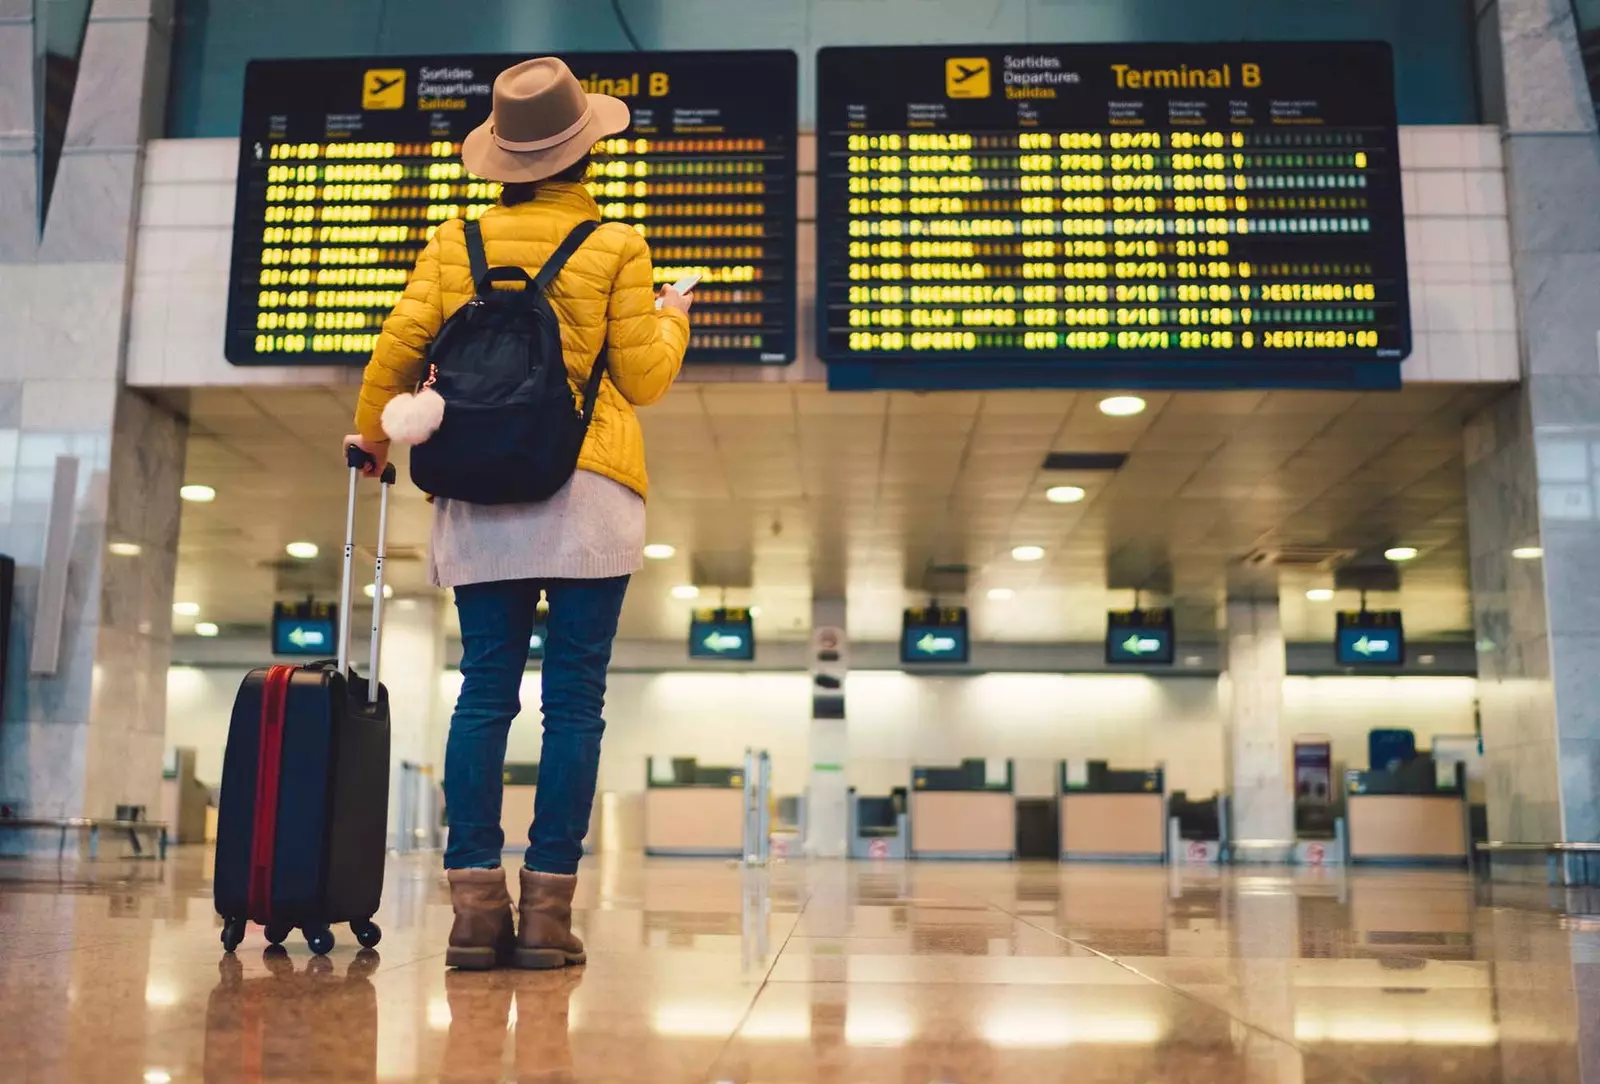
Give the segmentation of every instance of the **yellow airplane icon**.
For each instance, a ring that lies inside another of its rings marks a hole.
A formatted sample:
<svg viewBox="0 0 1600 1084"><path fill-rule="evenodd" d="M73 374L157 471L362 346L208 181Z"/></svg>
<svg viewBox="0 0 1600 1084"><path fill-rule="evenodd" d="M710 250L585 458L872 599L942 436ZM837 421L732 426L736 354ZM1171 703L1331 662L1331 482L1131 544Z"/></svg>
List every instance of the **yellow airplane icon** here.
<svg viewBox="0 0 1600 1084"><path fill-rule="evenodd" d="M363 108L367 110L391 110L404 108L406 93L406 73L404 69L375 69L365 72L363 87Z"/></svg>
<svg viewBox="0 0 1600 1084"><path fill-rule="evenodd" d="M946 67L946 81L947 95L952 98L988 98L991 93L991 70L989 58L984 57L947 58Z"/></svg>

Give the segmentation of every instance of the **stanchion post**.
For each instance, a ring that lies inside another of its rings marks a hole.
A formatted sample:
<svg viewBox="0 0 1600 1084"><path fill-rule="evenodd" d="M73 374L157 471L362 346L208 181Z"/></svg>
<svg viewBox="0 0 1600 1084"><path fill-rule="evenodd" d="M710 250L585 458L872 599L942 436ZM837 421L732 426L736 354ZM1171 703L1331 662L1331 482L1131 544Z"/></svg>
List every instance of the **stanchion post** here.
<svg viewBox="0 0 1600 1084"><path fill-rule="evenodd" d="M759 778L757 818L758 824L758 853L760 862L765 865L770 859L771 811L771 764L769 751L762 749L758 755Z"/></svg>

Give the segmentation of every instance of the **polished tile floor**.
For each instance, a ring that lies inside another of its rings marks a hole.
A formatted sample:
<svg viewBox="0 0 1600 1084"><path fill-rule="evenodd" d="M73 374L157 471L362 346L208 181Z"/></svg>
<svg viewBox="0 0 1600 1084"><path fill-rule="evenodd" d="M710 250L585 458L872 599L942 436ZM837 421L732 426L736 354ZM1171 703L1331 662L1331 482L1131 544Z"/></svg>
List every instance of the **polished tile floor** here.
<svg viewBox="0 0 1600 1084"><path fill-rule="evenodd" d="M1015 1082L1563 1082L1600 1084L1600 918L1583 918L1588 902L1535 889L1480 889L1462 872L1309 873L1033 865L790 864L749 872L723 863L616 858L586 865L578 902L590 965L562 974L445 972L442 953L451 915L434 855L391 859L379 949L360 953L346 931L329 959L312 959L300 939L270 952L255 929L234 958L221 955L205 851L180 849L166 865L109 862L61 869L53 863L0 863L0 1081L525 1081L894 1082L900 1084Z"/></svg>

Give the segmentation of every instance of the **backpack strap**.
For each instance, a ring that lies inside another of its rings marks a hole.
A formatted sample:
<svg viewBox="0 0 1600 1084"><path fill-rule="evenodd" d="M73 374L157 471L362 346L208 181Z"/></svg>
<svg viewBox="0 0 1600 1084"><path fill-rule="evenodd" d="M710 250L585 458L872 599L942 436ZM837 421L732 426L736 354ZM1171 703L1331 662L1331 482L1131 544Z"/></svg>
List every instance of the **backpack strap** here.
<svg viewBox="0 0 1600 1084"><path fill-rule="evenodd" d="M576 225L553 254L540 269L533 281L533 289L542 292L547 289L569 260L589 237L598 229L601 223L594 220L586 220ZM583 420L586 427L591 421L596 407L601 381L607 370L607 351L603 342L601 349L595 360L585 386L583 404Z"/></svg>
<svg viewBox="0 0 1600 1084"><path fill-rule="evenodd" d="M580 223L574 227L539 271L533 281L533 288L541 293L545 292L571 257L600 225L598 221L589 220Z"/></svg>
<svg viewBox="0 0 1600 1084"><path fill-rule="evenodd" d="M608 363L608 353L604 343L593 364L586 384L582 411L583 421L586 428L591 422L596 406L602 378L607 373Z"/></svg>
<svg viewBox="0 0 1600 1084"><path fill-rule="evenodd" d="M483 294L485 290L484 282L489 270L480 222L475 219L464 221L464 230L475 294Z"/></svg>

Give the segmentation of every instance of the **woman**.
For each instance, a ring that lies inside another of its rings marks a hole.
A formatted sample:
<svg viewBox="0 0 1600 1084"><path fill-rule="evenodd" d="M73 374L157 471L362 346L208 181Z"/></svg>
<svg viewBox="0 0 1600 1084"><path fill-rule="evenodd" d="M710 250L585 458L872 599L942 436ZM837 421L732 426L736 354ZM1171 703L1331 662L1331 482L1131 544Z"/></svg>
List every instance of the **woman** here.
<svg viewBox="0 0 1600 1084"><path fill-rule="evenodd" d="M647 484L641 429L633 408L660 400L679 373L689 337L689 299L666 287L657 309L649 250L639 233L614 223L588 237L547 293L560 321L569 380L577 394L604 346L608 366L576 475L560 493L543 504L487 506L440 499L435 504L431 552L432 582L455 590L463 643L462 686L447 740L444 787L451 828L445 860L455 917L446 964L480 970L509 962L536 970L584 963L584 946L571 932L571 904L596 787L606 672L628 579L642 565ZM586 94L563 61L543 57L515 66L496 78L492 117L465 140L461 158L471 174L504 183L501 205L482 215L481 224L489 266L522 266L531 276L577 223L601 217L582 182L594 143L631 123L627 104L610 96ZM389 449L381 418L388 402L418 385L427 349L446 319L474 294L463 224L455 219L442 224L422 254L402 299L387 320L365 373L351 443L371 454L381 472ZM550 603L542 681L544 729L536 807L523 869L517 925L502 868L501 783L509 726L520 710L519 690L541 592Z"/></svg>

